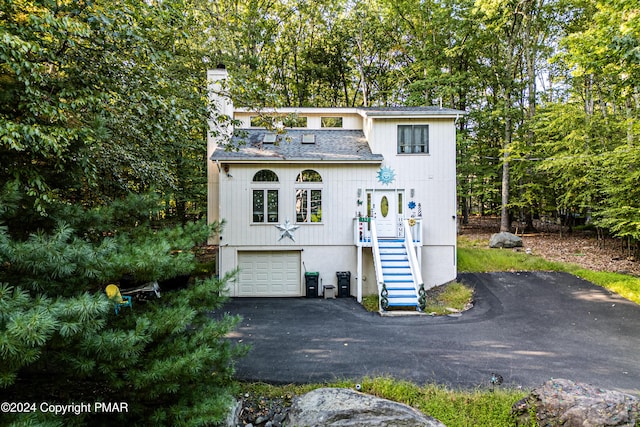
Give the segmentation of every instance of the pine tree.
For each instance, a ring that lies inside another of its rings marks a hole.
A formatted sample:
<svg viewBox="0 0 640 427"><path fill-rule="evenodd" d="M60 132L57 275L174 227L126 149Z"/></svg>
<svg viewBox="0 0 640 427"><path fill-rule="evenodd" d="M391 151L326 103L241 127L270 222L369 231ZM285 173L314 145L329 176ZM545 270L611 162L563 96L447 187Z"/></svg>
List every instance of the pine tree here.
<svg viewBox="0 0 640 427"><path fill-rule="evenodd" d="M105 424L120 421L130 424L157 425L207 425L223 419L229 406L234 359L243 351L223 338L237 324L238 318L213 314L224 303L223 290L228 278L196 278L184 287L167 291L146 301L134 300L132 308L123 307L117 315L112 302L105 295L105 286L127 276L140 283L189 274L195 267L194 247L219 227L196 223L155 230L151 225L151 207L158 204L157 198L132 196L110 207L86 210L64 205L50 214L52 228L48 231L36 231L23 238L21 229L15 237L6 222L15 223L18 204L6 199L17 198L7 189L0 221L5 223L0 230L0 352L3 362L0 366L0 388L4 400L68 404L86 402L126 402L129 410L121 414L91 413L59 415L38 411L28 414L1 414L0 425L26 419L36 422L52 421L64 425Z"/></svg>

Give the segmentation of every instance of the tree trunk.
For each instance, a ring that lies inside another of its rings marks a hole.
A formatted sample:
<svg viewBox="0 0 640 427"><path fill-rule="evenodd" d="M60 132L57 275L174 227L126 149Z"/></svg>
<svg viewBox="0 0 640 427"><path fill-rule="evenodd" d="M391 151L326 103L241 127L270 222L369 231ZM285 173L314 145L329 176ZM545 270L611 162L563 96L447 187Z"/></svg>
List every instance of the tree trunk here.
<svg viewBox="0 0 640 427"><path fill-rule="evenodd" d="M512 120L510 115L511 99L510 89L505 89L505 103L504 107L505 111L505 123L503 149L502 187L501 192L501 215L500 232L509 232L511 227L511 223L508 210L509 198L509 185L510 181L509 164L509 150L512 137L512 130L511 128Z"/></svg>
<svg viewBox="0 0 640 427"><path fill-rule="evenodd" d="M508 150L508 145L505 140L504 148L502 178L502 188L501 211L501 215L500 232L510 232L511 224L508 210L509 196L509 166L508 155L507 148Z"/></svg>

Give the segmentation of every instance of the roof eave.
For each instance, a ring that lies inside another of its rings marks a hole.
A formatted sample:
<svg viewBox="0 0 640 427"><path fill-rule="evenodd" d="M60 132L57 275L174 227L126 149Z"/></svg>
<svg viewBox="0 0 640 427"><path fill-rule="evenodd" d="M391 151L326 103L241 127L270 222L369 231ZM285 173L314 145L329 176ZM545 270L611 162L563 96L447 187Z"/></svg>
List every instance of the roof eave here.
<svg viewBox="0 0 640 427"><path fill-rule="evenodd" d="M466 114L464 111L454 112L449 111L440 113L428 112L421 113L409 112L404 113L396 112L391 113L387 112L374 112L362 111L361 116L371 118L396 119L457 119Z"/></svg>
<svg viewBox="0 0 640 427"><path fill-rule="evenodd" d="M281 158L245 158L241 159L235 158L212 158L209 160L221 162L239 164L262 164L266 163L295 164L314 163L347 164L380 164L383 162L383 158L377 159L344 159L304 158L285 159Z"/></svg>

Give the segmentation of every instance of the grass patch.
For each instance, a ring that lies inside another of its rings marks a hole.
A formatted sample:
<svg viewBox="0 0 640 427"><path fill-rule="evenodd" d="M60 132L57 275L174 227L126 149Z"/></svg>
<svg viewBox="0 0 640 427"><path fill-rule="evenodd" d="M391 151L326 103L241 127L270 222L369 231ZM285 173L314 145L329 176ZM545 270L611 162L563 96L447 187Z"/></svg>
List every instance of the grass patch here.
<svg viewBox="0 0 640 427"><path fill-rule="evenodd" d="M372 312L376 312L379 311L379 304L378 295L376 294L370 294L372 295L367 295L363 297L362 304L364 308L368 311Z"/></svg>
<svg viewBox="0 0 640 427"><path fill-rule="evenodd" d="M594 271L575 266L567 265L567 269L563 270L590 282L603 287L635 303L640 304L640 278L633 276L618 273Z"/></svg>
<svg viewBox="0 0 640 427"><path fill-rule="evenodd" d="M466 309L473 298L473 290L464 284L457 282L450 282L452 283L430 289L427 293L427 303L424 312L438 315L451 314L452 310L457 311L462 311Z"/></svg>
<svg viewBox="0 0 640 427"><path fill-rule="evenodd" d="M451 314L452 312L465 310L473 298L473 290L464 284L456 282L451 283L433 288L427 291L427 302L424 312L439 315ZM378 296L375 294L363 296L362 306L368 311L373 312L379 312L379 307Z"/></svg>
<svg viewBox="0 0 640 427"><path fill-rule="evenodd" d="M465 272L528 271L553 271L570 273L590 282L603 287L631 301L640 304L640 278L619 273L592 271L573 264L549 261L537 256L505 249L489 249L486 242L459 237L458 242L458 272Z"/></svg>
<svg viewBox="0 0 640 427"><path fill-rule="evenodd" d="M514 425L514 421L511 415L511 406L517 401L526 396L526 392L522 390L498 389L494 391L480 389L471 391L457 390L452 390L442 386L434 385L419 386L407 381L400 381L385 377L363 379L361 383L361 391L368 394L409 405L430 416L439 420L449 427L478 426L490 426L497 427ZM274 386L262 383L240 384L240 391L267 398L279 398L290 399L294 396L303 394L317 388L326 387L354 388L356 382L345 380L327 384L291 385Z"/></svg>
<svg viewBox="0 0 640 427"><path fill-rule="evenodd" d="M545 260L541 257L520 252L509 249L492 249L488 248L488 241L474 240L461 236L458 239L457 263L459 272L485 272L508 271L564 271L564 267L559 263Z"/></svg>

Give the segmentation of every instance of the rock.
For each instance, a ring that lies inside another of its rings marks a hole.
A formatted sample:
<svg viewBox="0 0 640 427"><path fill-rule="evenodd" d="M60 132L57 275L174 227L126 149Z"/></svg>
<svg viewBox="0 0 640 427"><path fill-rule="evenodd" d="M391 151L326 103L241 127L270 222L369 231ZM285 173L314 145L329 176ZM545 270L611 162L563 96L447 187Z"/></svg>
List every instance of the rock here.
<svg viewBox="0 0 640 427"><path fill-rule="evenodd" d="M446 427L436 419L426 416L409 406L348 389L334 388L321 388L295 398L287 417L285 425L314 427L347 426L389 427L416 427L420 426L433 427Z"/></svg>
<svg viewBox="0 0 640 427"><path fill-rule="evenodd" d="M597 388L591 385L579 383L564 379L550 380L536 388L525 398L513 405L512 412L516 419L516 425L530 425L530 416L535 415L539 426L587 427L608 426L626 426L633 427L640 422L640 401L636 397L616 391Z"/></svg>
<svg viewBox="0 0 640 427"><path fill-rule="evenodd" d="M507 232L499 232L501 233L496 233L491 236L489 244L490 248L510 248L521 247L523 246L523 242L521 238L511 233Z"/></svg>

